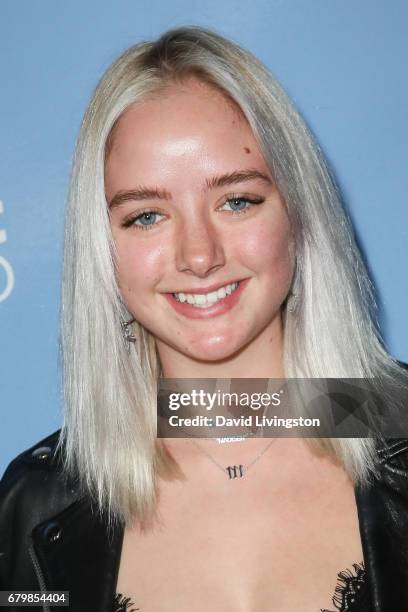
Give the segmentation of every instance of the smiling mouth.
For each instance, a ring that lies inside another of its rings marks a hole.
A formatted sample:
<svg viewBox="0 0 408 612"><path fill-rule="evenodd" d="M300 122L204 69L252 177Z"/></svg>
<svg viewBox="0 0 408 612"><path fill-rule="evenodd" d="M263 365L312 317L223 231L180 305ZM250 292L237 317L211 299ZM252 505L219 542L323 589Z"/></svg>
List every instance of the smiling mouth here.
<svg viewBox="0 0 408 612"><path fill-rule="evenodd" d="M194 307L203 309L213 305L224 299L236 291L240 284L240 280L226 285L214 291L207 293L172 293L172 295L179 303L187 303Z"/></svg>

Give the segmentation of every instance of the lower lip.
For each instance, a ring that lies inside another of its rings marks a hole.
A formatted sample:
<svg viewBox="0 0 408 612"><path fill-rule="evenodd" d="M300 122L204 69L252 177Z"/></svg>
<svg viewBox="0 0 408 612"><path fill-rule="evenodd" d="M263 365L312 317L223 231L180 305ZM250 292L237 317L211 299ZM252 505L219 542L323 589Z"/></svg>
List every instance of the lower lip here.
<svg viewBox="0 0 408 612"><path fill-rule="evenodd" d="M194 306L186 302L179 302L171 293L164 294L171 306L179 313L187 318L196 319L205 319L210 318L224 314L232 309L238 301L242 292L245 288L249 280L250 279L246 279L240 282L238 288L232 293L205 308L194 307Z"/></svg>

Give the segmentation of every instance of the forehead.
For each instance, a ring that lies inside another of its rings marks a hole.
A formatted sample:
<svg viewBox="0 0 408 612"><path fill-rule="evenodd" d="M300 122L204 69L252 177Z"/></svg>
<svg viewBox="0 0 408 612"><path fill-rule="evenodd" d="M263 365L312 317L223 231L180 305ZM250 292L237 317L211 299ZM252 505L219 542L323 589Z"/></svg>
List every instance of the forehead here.
<svg viewBox="0 0 408 612"><path fill-rule="evenodd" d="M214 87L196 80L171 86L149 98L131 105L116 124L110 150L106 157L105 180L106 193L109 198L119 190L134 188L136 182L148 185L157 184L177 195L195 191L213 176L245 170L251 168L269 175L267 167L248 122L237 105Z"/></svg>
<svg viewBox="0 0 408 612"><path fill-rule="evenodd" d="M170 84L142 100L131 105L122 115L116 123L110 135L107 154L121 154L135 149L137 145L145 144L148 137L155 139L165 138L169 141L172 137L176 139L188 135L192 137L204 136L208 138L227 138L231 141L247 139L255 143L251 128L237 103L226 94L214 86L191 76L183 82Z"/></svg>

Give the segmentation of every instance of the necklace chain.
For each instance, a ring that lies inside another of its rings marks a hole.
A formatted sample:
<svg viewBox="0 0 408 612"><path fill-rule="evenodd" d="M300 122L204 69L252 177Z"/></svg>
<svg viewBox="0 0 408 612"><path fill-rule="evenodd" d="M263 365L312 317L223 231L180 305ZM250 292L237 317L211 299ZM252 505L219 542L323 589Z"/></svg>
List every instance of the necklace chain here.
<svg viewBox="0 0 408 612"><path fill-rule="evenodd" d="M260 459L266 452L272 444L272 443L276 441L276 438L272 439L261 451L256 457L245 466L241 464L237 465L224 467L219 463L214 458L210 453L203 448L194 440L190 438L190 442L195 445L198 449L210 459L212 463L226 474L231 479L238 477L242 478L251 467L260 460Z"/></svg>

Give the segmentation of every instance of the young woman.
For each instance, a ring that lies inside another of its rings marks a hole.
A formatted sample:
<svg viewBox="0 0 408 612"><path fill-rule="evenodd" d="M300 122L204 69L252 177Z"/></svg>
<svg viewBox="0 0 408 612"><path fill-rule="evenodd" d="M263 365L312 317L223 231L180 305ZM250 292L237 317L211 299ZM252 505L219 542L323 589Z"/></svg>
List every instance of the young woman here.
<svg viewBox="0 0 408 612"><path fill-rule="evenodd" d="M401 438L385 446L372 439L250 439L229 444L211 440L156 439L156 397L158 377L177 378L380 377L406 388L407 374L384 350L373 322L370 284L350 227L317 146L293 106L266 69L250 53L213 32L197 27L183 27L164 33L158 40L132 46L111 66L99 84L83 120L75 158L67 216L62 301L62 344L64 364L65 414L63 428L16 459L7 470L0 489L0 576L2 589L70 592L70 610L104 611L137 609L150 612L203 610L261 612L272 610L403 610L408 604L406 550L408 442ZM228 479L226 466L243 465L241 478ZM52 601L42 601L42 610L52 610Z"/></svg>

